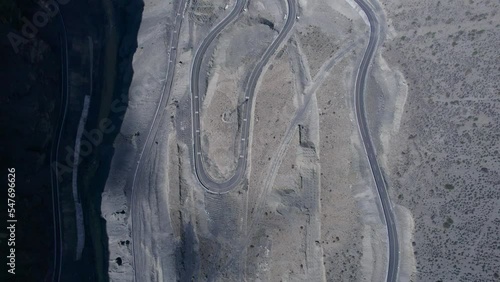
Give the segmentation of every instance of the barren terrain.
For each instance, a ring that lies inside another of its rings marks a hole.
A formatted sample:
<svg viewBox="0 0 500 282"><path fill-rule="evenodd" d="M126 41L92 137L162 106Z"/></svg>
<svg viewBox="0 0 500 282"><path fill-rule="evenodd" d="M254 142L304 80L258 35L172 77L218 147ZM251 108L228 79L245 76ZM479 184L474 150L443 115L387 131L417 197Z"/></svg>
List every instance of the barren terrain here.
<svg viewBox="0 0 500 282"><path fill-rule="evenodd" d="M139 38L139 47L134 57L134 74L127 113L120 137L115 142L117 152L103 197L102 213L107 222L110 254L110 276L112 281L308 281L385 281L388 267L388 233L380 199L360 135L353 104L355 78L368 43L369 28L366 16L352 0L297 0L298 15L290 32L260 74L252 104L247 165L242 182L226 193L214 193L201 184L194 169L193 112L190 82L194 56L205 36L230 13L237 1L188 1L185 7L167 4L146 3ZM499 144L498 53L494 50L498 43L498 3L469 0L466 12L453 3L385 0L371 3L380 21L380 45L370 69L365 101L369 128L389 190L399 238L399 281L491 281L498 278L499 184ZM242 104L247 103L246 89L250 73L284 27L289 0L256 1L250 1L241 14L220 33L206 52L201 69L200 128L203 165L210 177L220 183L234 176L241 147ZM163 25L154 23L159 19L167 19L170 34L164 35ZM177 32L179 39L171 46L176 21L182 21ZM173 76L172 87L166 87L170 71ZM176 53L171 63L165 54Z"/></svg>
<svg viewBox="0 0 500 282"><path fill-rule="evenodd" d="M499 197L500 179L498 172L500 167L498 125L500 124L498 82L499 3L492 1L470 1L457 2L442 1L382 1L387 16L388 34L381 54L386 60L379 59L372 81L380 87L388 86L379 97L380 111L375 114L380 121L374 124L380 138L379 148L385 164L393 201L407 208L407 212L413 216L414 235L411 243L416 261L416 271L410 278L417 281L499 281L500 253L498 247L498 235L500 227Z"/></svg>

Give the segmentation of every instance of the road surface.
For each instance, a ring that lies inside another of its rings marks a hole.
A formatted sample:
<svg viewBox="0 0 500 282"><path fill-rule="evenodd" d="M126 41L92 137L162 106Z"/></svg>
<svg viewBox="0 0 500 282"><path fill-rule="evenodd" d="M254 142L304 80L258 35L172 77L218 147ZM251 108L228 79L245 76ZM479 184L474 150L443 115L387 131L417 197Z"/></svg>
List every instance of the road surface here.
<svg viewBox="0 0 500 282"><path fill-rule="evenodd" d="M240 140L240 150L237 167L233 176L228 180L221 183L214 180L207 174L203 166L203 153L201 147L201 130L200 126L201 98L205 94L199 92L200 76L201 65L205 54L208 48L216 37L220 34L225 27L235 19L243 10L246 4L246 0L238 0L230 14L219 23L206 37L196 52L191 71L192 117L193 154L195 175L203 187L209 192L220 194L228 192L236 186L244 177L247 165L249 130L250 132L251 111L257 82L263 70L270 58L286 37L292 28L296 18L296 7L295 0L287 0L288 8L287 19L283 28L277 37L264 53L261 59L252 72L245 88L245 101L242 106L243 119L242 124L242 132Z"/></svg>
<svg viewBox="0 0 500 282"><path fill-rule="evenodd" d="M60 281L62 268L61 266L63 257L62 252L63 252L62 235L61 223L60 198L59 179L60 177L58 168L60 145L67 114L68 104L68 49L66 29L65 26L61 11L58 11L58 15L61 28L60 40L61 52L61 100L59 116L60 123L56 129L56 134L51 146L50 162L51 166L51 184L52 196L54 236L54 252L52 276L52 281Z"/></svg>
<svg viewBox="0 0 500 282"><path fill-rule="evenodd" d="M147 274L148 267L141 257L137 258L138 252L136 249L136 244L139 244L141 235L140 223L134 224L144 219L139 216L141 209L137 193L140 193L144 190L135 188L143 183L147 183L147 179L138 179L142 172L144 175L144 168L148 168L155 161L147 158L142 159L144 155L149 155L154 141L154 137L156 134L164 113L171 91L175 69L180 30L183 19L184 11L186 7L186 0L182 0L178 5L174 20L173 27L169 32L169 37L167 49L167 55L166 78L161 91L161 95L158 103L143 147L137 159L132 180L130 207L132 242L132 255L134 274L134 281L147 281L147 278L139 278ZM139 226L134 228L135 225Z"/></svg>
<svg viewBox="0 0 500 282"><path fill-rule="evenodd" d="M378 44L379 32L379 24L374 12L369 5L362 0L354 0L359 5L366 15L370 24L370 35L369 42L358 71L355 86L355 108L359 131L366 151L370 166L381 202L387 227L389 248L389 257L387 275L387 281L396 281L399 267L399 248L398 237L395 222L395 217L392 208L391 202L387 193L387 186L382 172L379 166L373 144L371 140L365 114L364 101L364 95L368 70Z"/></svg>

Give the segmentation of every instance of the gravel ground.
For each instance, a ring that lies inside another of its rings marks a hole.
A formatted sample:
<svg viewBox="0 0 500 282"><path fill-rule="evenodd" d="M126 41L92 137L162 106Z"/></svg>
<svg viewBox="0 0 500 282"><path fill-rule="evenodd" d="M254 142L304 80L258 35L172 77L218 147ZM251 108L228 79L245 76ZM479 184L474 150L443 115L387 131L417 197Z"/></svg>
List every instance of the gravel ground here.
<svg viewBox="0 0 500 282"><path fill-rule="evenodd" d="M193 1L188 8L181 32L173 90L160 127L154 138L155 144L141 177L144 194L137 198L140 235L135 243L141 250L135 256L144 279L155 281L183 279L229 281L256 280L383 281L387 265L387 236L377 194L356 127L352 102L354 73L367 43L368 27L360 14L347 1L300 1L299 18L289 39L276 53L259 80L253 109L247 178L227 195L213 195L203 190L193 175L189 81L190 68L195 50L205 35L231 8L234 1ZM457 137L444 126L454 121L464 141L474 137L473 132L489 138L481 141L495 147L494 138L478 128L497 125L493 109L498 101L492 98L495 86L490 83L467 96L449 92L434 96L423 90L434 90L445 85L443 80L433 80L432 88L425 88L416 65L410 63L408 58L416 59L429 69L445 59L432 58L432 52L443 52L442 42L453 41L463 45L471 36L478 40L489 34L487 21L495 22L495 15L488 15L480 24L486 31L473 31L464 23L467 34L443 28L443 22L429 19L427 25L408 23L408 9L402 4L383 1L383 7L391 12L378 11L384 20L382 52L376 56L368 86L367 109L381 162L387 175L396 212L401 245L400 280L428 280L427 270L437 268L425 261L436 262L443 267L452 265L432 254L462 256L440 246L437 242L467 243L476 260L483 254L497 252L486 247L492 236L486 227L478 228L474 242L464 240L465 219L480 212L488 226L495 226L498 209L493 200L485 200L486 206L476 208L470 203L470 214L460 213L451 204L453 199L462 199L473 184L452 175L452 169L458 168L483 184L484 197L491 197L496 176L491 156L476 173L471 172L472 153L484 153L480 149L456 152L454 162L447 165L447 173L439 176L433 162L445 162L444 147L446 138ZM283 25L284 1L251 1L246 12L225 30L208 51L203 71L206 91L202 111L203 149L207 156L205 165L212 177L221 180L229 178L234 172L238 140L238 106L244 99L243 86L253 66ZM151 117L161 84L164 46L163 30L157 22L163 14L156 5L147 2L136 55L130 103L121 136L116 142L116 149L133 156L144 141L143 132ZM117 154L103 199L103 214L107 221L111 257L120 256L122 265L110 261L111 280L130 281L132 270L130 248L115 243L130 239L130 219L127 214L128 200L123 191L125 177L116 171L133 166L133 159ZM459 63L455 68L464 68L467 83L475 84L487 68L490 51L467 49L470 53L470 62L482 62L481 67L473 68ZM489 104L483 112L471 111L470 120L456 117L438 126L441 113L456 114L470 111L464 108L457 109L462 103ZM494 262L482 262L486 277L477 270L451 270L443 278L491 277ZM434 115L433 127L425 126L423 113ZM415 2L407 6L423 14L428 13ZM429 42L416 44L411 37L428 38ZM162 2L162 12L172 8ZM478 12L467 17L486 17ZM425 238L439 237L430 244ZM427 57L416 58L423 51ZM407 31L415 25L415 33ZM446 203L439 207L430 204Z"/></svg>
<svg viewBox="0 0 500 282"><path fill-rule="evenodd" d="M382 6L387 14L387 39L384 43L382 54L386 61L378 60L374 80L381 90L379 106L384 105L384 113L395 113L393 117L377 115L384 121L382 126L376 125L380 137L378 146L385 153L382 158L394 202L405 207L406 218L410 213L413 219L414 233L410 240L416 264L414 271L406 271L406 277L416 281L497 281L499 276L500 257L497 241L499 229L499 185L498 126L500 119L498 93L498 27L500 23L498 2L486 1L461 1L460 4L440 1L384 1ZM385 82L377 77L377 72L384 72Z"/></svg>

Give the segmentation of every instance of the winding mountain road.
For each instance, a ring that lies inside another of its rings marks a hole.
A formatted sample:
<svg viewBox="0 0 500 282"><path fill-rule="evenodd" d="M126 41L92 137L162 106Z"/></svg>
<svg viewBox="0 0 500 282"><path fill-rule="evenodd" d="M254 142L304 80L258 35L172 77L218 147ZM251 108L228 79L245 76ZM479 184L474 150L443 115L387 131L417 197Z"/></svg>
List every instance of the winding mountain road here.
<svg viewBox="0 0 500 282"><path fill-rule="evenodd" d="M247 1L245 0L237 0L235 6L228 16L221 21L205 38L196 52L191 71L192 119L193 153L195 175L203 187L209 192L219 194L227 193L240 183L245 174L247 163L251 115L251 109L255 93L257 82L264 68L273 54L284 40L292 28L296 18L296 7L295 0L287 0L288 8L287 18L284 26L282 30L265 52L259 62L255 67L252 72L245 88L245 101L242 106L242 131L239 157L237 167L233 176L225 182L217 182L207 174L203 166L203 153L201 147L201 128L200 126L201 98L204 94L199 92L200 78L200 72L203 58L207 50L216 37L221 33L226 26L236 19L239 14L243 11Z"/></svg>
<svg viewBox="0 0 500 282"><path fill-rule="evenodd" d="M132 254L134 281L147 281L145 269L149 268L145 262L143 249L135 247L139 244L142 235L140 222L142 219L139 215L141 211L140 194L143 190L143 183L147 183L147 173L144 177L144 170L154 162L153 158L143 157L149 155L152 149L154 142L154 137L157 133L167 105L170 95L174 77L177 54L177 49L179 42L179 38L186 7L186 0L181 0L177 5L173 21L171 24L171 28L168 32L166 70L165 79L160 93L161 93L143 146L138 156L132 177L131 184L131 196L130 213L132 218L130 226L131 230L133 244L132 245Z"/></svg>
<svg viewBox="0 0 500 282"><path fill-rule="evenodd" d="M396 281L399 267L399 248L398 237L395 222L395 217L392 209L392 205L387 192L387 186L384 177L377 160L376 153L370 135L367 122L364 105L364 94L366 86L366 78L378 44L379 36L379 22L373 10L367 3L362 0L354 0L359 5L366 15L370 24L370 35L369 42L360 65L357 75L355 85L355 109L357 122L360 133L367 155L372 173L374 178L381 203L386 223L388 235L389 251L389 258L387 274L387 281Z"/></svg>
<svg viewBox="0 0 500 282"><path fill-rule="evenodd" d="M69 88L68 75L68 70L69 66L68 59L68 46L66 29L63 17L61 11L58 9L58 16L60 23L61 68L61 96L59 118L58 117L59 123L57 126L55 133L55 138L52 142L50 155L51 171L51 183L52 197L54 236L54 252L52 276L52 281L60 281L61 279L63 252L63 238L61 225L62 219L61 219L60 196L59 181L60 177L59 172L59 156L60 146L63 130L65 125L68 108L68 92Z"/></svg>

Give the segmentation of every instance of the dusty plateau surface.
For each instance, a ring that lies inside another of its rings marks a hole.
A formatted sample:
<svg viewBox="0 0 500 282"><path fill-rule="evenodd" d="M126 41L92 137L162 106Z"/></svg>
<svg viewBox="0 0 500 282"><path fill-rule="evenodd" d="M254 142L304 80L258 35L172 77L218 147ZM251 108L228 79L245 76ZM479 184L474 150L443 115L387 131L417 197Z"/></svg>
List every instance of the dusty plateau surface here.
<svg viewBox="0 0 500 282"><path fill-rule="evenodd" d="M387 230L375 184L360 137L353 104L355 78L370 35L365 15L353 1L334 0L296 1L298 15L290 32L274 53L259 78L252 103L247 165L244 180L227 193L217 194L204 188L195 176L192 128L191 77L194 56L205 36L233 10L236 0L198 1L169 4L157 1L146 3L135 56L130 101L121 134L114 143L118 151L103 196L102 214L107 223L110 253L109 274L112 281L248 281L383 281L388 273L388 247ZM450 2L384 0L371 3L381 23L379 47L370 69L365 100L369 128L387 183L395 214L400 252L399 281L493 281L498 278L499 184L499 141L498 54L498 2L468 0L466 12ZM200 116L201 152L205 171L220 184L234 175L240 155L243 118L242 105L248 102L246 89L250 74L264 53L284 27L289 1L275 0L250 1L241 14L218 35L204 56L201 71ZM173 75L172 86L167 86L169 74ZM172 41L174 33L179 35L177 43Z"/></svg>

